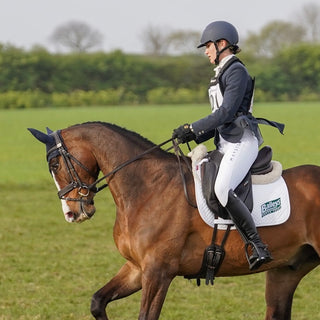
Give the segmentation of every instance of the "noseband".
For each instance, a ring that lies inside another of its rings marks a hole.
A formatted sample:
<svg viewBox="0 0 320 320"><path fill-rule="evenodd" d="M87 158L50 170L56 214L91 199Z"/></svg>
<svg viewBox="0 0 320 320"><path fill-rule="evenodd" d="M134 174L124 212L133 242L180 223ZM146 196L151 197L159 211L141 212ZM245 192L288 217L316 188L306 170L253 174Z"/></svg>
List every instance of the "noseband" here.
<svg viewBox="0 0 320 320"><path fill-rule="evenodd" d="M66 186L58 192L58 197L63 200L70 201L76 201L88 203L92 200L83 199L83 197L87 197L92 190L95 194L97 190L95 186L89 186L85 183L82 182L72 162L73 161L87 172L96 179L95 175L85 166L82 163L69 153L61 138L60 131L56 131L52 133L55 140L56 145L47 152L47 158L49 163L50 155L54 152L61 155L67 169L68 174L71 182ZM75 189L78 189L78 194L81 198L75 198L65 197L65 195Z"/></svg>

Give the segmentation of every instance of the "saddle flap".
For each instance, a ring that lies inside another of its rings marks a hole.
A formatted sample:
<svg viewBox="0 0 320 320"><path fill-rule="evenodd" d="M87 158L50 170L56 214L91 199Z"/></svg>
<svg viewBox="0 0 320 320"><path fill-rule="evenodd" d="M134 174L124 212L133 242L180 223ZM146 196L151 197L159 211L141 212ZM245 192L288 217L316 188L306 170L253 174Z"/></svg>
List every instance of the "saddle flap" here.
<svg viewBox="0 0 320 320"><path fill-rule="evenodd" d="M219 216L227 219L229 216L224 214L224 211L217 198L214 191L216 179L221 161L223 157L223 154L217 150L208 153L207 160L208 158L208 162L204 162L201 166L201 176L203 195L209 208Z"/></svg>

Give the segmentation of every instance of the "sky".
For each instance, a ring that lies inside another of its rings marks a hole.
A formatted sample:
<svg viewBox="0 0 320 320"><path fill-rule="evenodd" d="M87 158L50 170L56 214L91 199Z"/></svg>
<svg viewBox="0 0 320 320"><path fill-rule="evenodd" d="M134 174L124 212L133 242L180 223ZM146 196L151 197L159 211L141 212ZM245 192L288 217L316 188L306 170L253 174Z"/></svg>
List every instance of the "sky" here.
<svg viewBox="0 0 320 320"><path fill-rule="evenodd" d="M202 32L206 25L215 20L224 20L234 24L237 28L241 37L245 37L249 31L257 32L265 25L274 20L293 21L303 6L309 3L316 3L320 0L240 0L155 0L38 0L0 0L0 43L9 43L28 50L34 45L41 45L52 51L56 51L57 47L48 39L57 27L71 21L83 22L99 32L104 36L102 50L109 52L113 50L119 49L127 53L142 53L144 49L142 33L150 26L165 30L178 30Z"/></svg>

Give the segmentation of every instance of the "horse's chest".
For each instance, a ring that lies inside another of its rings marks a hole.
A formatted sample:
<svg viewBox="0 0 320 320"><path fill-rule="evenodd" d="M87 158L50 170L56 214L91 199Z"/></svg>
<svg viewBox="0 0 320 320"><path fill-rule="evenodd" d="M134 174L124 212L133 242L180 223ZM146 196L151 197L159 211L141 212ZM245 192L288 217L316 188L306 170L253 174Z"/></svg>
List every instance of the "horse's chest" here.
<svg viewBox="0 0 320 320"><path fill-rule="evenodd" d="M132 241L129 230L128 223L127 219L118 219L117 217L114 227L114 233L113 231L114 240L118 249L122 256L128 259L131 255L130 253L130 249L132 246Z"/></svg>

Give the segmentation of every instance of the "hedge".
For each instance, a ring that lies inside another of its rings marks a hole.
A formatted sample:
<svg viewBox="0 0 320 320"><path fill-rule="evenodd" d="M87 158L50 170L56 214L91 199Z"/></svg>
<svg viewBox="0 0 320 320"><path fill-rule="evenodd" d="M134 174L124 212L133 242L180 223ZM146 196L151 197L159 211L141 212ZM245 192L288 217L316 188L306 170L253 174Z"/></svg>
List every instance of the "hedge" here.
<svg viewBox="0 0 320 320"><path fill-rule="evenodd" d="M151 90L147 93L146 101L141 101L139 97L133 92L127 91L123 88L111 89L96 91L75 90L75 91L68 93L61 93L57 92L51 93L44 93L38 90L34 91L9 91L0 93L0 109L40 108L48 107L77 106L95 106L99 105L104 106L145 104L169 104L202 103L207 101L206 93L198 90L185 89L181 88L175 90L168 88L159 88Z"/></svg>
<svg viewBox="0 0 320 320"><path fill-rule="evenodd" d="M146 104L178 104L201 103L208 103L206 90L194 90L183 88L176 89L168 88L158 88L149 90L145 101L141 101L137 95L130 91L126 92L122 87L118 89L111 89L96 91L92 91L76 90L70 93L44 93L38 90L34 91L9 91L0 93L0 109L44 108L46 107L101 106L129 105ZM288 101L289 97L285 94L276 97L271 95L270 92L265 92L260 89L255 89L255 102L272 101ZM320 93L317 94L305 88L296 100L299 101L320 101Z"/></svg>

